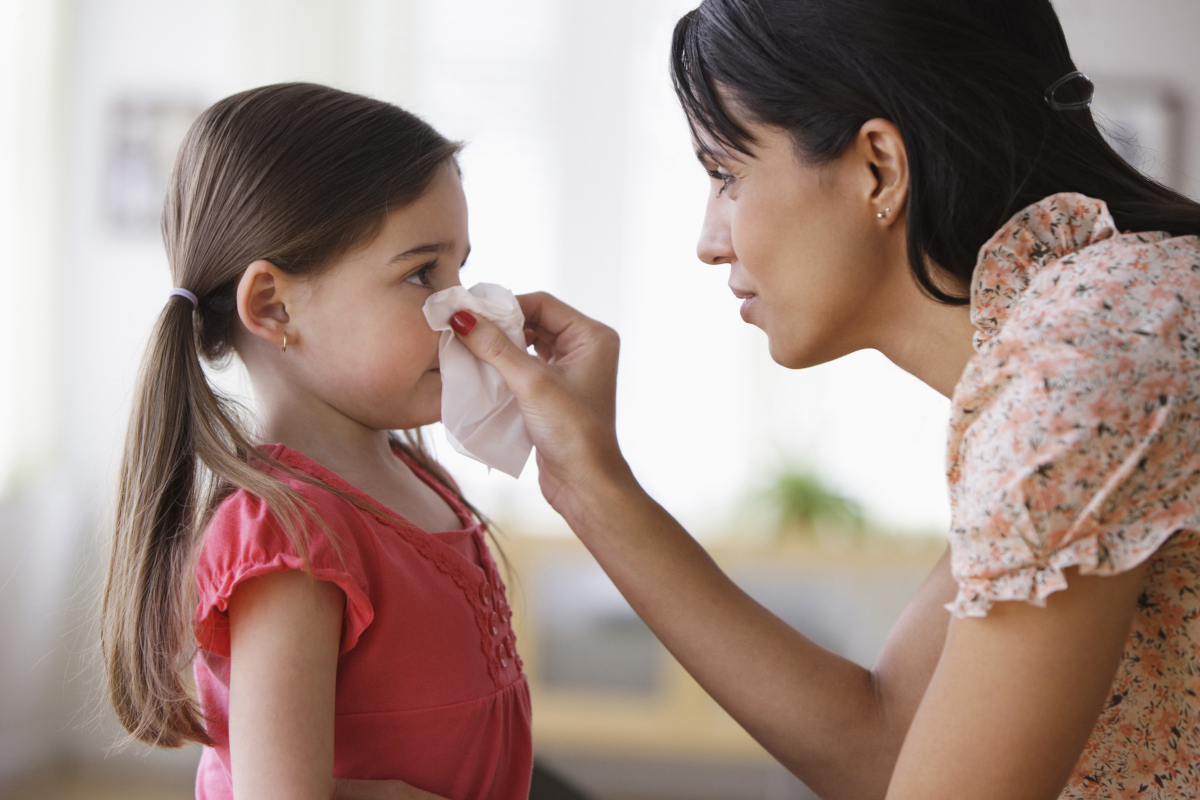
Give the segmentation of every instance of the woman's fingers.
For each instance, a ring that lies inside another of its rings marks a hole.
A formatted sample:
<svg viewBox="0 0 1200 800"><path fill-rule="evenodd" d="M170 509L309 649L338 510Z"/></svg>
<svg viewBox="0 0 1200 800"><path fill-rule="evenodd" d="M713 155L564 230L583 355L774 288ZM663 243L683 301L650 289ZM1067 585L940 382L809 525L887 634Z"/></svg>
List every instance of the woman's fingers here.
<svg viewBox="0 0 1200 800"><path fill-rule="evenodd" d="M585 321L597 324L592 320L548 293L541 292L518 295L517 299L525 316L527 327L542 328L554 335L559 334L572 324Z"/></svg>
<svg viewBox="0 0 1200 800"><path fill-rule="evenodd" d="M546 293L520 296L519 300L526 315L526 342L536 347L537 357L511 342L499 328L484 318L474 318L474 324L454 326L457 335L470 351L499 372L516 396L532 440L537 448L544 492L553 505L559 489L588 479L594 469L623 464L615 437L615 396L619 339L613 330L589 318Z"/></svg>
<svg viewBox="0 0 1200 800"><path fill-rule="evenodd" d="M334 781L332 800L447 800L441 796L421 790L401 781L339 779Z"/></svg>
<svg viewBox="0 0 1200 800"><path fill-rule="evenodd" d="M459 338L474 355L497 370L516 394L520 395L518 388L540 369L541 365L524 350L512 342L500 328L484 317L460 311L451 319L451 324Z"/></svg>

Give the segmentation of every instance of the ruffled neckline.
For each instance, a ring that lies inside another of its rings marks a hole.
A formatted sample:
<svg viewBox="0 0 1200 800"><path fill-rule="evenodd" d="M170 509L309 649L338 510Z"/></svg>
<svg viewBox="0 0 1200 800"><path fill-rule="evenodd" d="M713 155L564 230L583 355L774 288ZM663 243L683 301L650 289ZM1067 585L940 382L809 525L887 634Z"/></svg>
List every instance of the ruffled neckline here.
<svg viewBox="0 0 1200 800"><path fill-rule="evenodd" d="M418 531L431 534L457 534L473 532L477 528L482 528L482 524L451 491L401 449L393 447L393 453L411 469L413 473L437 493L452 509L460 521L462 528L449 531L426 531L373 497L347 481L331 469L303 453L280 443L264 443L257 448L266 455L312 477L333 488L355 497L372 508L376 516L402 522Z"/></svg>

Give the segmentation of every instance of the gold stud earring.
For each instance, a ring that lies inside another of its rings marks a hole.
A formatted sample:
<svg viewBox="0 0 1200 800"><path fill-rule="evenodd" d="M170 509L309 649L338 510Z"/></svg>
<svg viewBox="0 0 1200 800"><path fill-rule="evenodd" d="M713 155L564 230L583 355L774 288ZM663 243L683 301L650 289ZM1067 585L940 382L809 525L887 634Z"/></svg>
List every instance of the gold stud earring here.
<svg viewBox="0 0 1200 800"><path fill-rule="evenodd" d="M282 352L286 353L287 343L287 334L284 330L283 337L282 348Z"/></svg>

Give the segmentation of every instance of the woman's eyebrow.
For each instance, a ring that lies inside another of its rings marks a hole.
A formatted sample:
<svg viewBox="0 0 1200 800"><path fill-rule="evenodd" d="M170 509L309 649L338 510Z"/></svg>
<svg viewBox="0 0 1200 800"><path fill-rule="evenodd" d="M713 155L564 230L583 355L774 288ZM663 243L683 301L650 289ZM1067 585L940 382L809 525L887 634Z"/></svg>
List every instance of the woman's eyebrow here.
<svg viewBox="0 0 1200 800"><path fill-rule="evenodd" d="M701 164L706 166L710 163L714 163L718 161L712 149L702 144L695 146L694 151L697 159Z"/></svg>

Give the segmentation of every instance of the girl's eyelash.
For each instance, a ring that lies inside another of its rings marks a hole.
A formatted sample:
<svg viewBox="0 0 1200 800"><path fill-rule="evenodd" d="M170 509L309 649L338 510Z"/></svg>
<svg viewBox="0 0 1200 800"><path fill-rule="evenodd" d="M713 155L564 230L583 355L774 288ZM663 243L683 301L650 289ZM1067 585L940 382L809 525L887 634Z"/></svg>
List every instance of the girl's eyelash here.
<svg viewBox="0 0 1200 800"><path fill-rule="evenodd" d="M415 284L429 289L432 285L429 279L429 275L436 266L438 262L430 262L420 267L405 278L405 282L414 283L413 279L416 278Z"/></svg>

